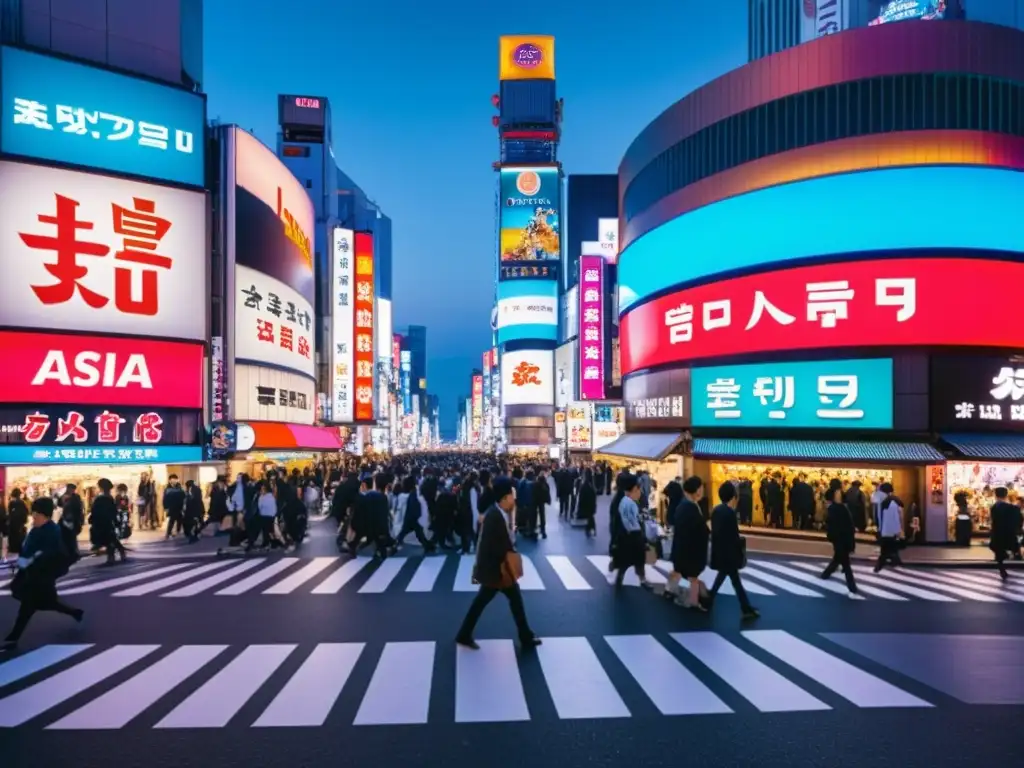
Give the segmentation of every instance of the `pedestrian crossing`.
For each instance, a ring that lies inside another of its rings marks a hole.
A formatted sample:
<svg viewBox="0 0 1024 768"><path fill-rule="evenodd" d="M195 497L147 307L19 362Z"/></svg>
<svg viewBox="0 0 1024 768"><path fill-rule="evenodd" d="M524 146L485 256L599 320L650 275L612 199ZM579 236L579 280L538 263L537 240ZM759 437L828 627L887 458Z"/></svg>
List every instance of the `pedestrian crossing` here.
<svg viewBox="0 0 1024 768"><path fill-rule="evenodd" d="M392 557L382 561L367 557L332 556L305 558L284 555L244 559L130 564L124 572L118 568L74 573L58 583L63 596L101 594L120 599L146 597L165 599L212 597L315 595L408 593L475 592L478 587L471 581L475 560L472 555ZM968 602L997 603L1024 603L1024 579L1003 583L994 571L917 568L886 569L876 575L870 565L853 565L859 595L850 596L841 572L826 580L820 579L823 561L756 558L741 572L744 588L753 597L846 598L894 603L913 601L937 603ZM609 557L605 555L523 555L523 576L519 583L522 590L584 592L609 588ZM658 589L667 586L672 563L661 559L646 569L647 580ZM640 581L631 570L623 580L626 587L639 587ZM701 577L709 586L717 574L708 568ZM721 595L735 594L728 580L721 586ZM0 598L11 595L0 582Z"/></svg>
<svg viewBox="0 0 1024 768"><path fill-rule="evenodd" d="M68 731L118 730L130 727L163 730L242 728L293 728L330 726L419 725L446 721L465 724L525 722L538 719L593 720L656 716L724 715L760 712L815 712L856 708L931 708L957 705L957 699L878 666L817 635L804 638L783 630L768 629L726 634L715 632L549 637L532 653L522 654L509 639L482 639L478 651L432 641L226 645L46 645L0 664L0 728L38 727Z"/></svg>

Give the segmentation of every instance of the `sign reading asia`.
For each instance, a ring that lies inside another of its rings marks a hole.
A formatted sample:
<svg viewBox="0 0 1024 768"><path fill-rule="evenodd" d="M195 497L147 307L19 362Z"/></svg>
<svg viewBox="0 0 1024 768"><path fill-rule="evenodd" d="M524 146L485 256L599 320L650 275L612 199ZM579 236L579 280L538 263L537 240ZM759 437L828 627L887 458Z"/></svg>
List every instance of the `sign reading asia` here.
<svg viewBox="0 0 1024 768"><path fill-rule="evenodd" d="M354 316L355 344L354 358L355 364L354 387L355 400L354 417L357 422L374 421L373 400L375 356L375 336L374 331L375 313L374 252L373 236L368 233L356 233L354 237L355 263L355 280L353 308Z"/></svg>
<svg viewBox="0 0 1024 768"><path fill-rule="evenodd" d="M0 401L8 403L103 405L113 403L126 407L146 407L200 409L203 402L204 350L202 344L151 340L143 338L122 338L11 331L0 331L0 347L10 364L5 369L3 386L0 390Z"/></svg>
<svg viewBox="0 0 1024 768"><path fill-rule="evenodd" d="M933 356L931 362L930 400L932 428L937 431L1024 431L1024 358L951 356Z"/></svg>
<svg viewBox="0 0 1024 768"><path fill-rule="evenodd" d="M354 319L352 294L354 290L354 231L340 228L333 231L333 259L331 276L333 301L332 318L332 352L331 369L332 391L332 422L351 423L354 416L353 400L354 336Z"/></svg>
<svg viewBox="0 0 1024 768"><path fill-rule="evenodd" d="M691 394L692 422L694 427L811 428L888 430L893 428L893 364L891 358L850 360L772 363L695 368L691 370Z"/></svg>
<svg viewBox="0 0 1024 768"><path fill-rule="evenodd" d="M604 296L603 259L598 256L580 256L579 314L580 364L580 397L586 400L599 400L605 398L604 319Z"/></svg>
<svg viewBox="0 0 1024 768"><path fill-rule="evenodd" d="M9 162L0 162L0 249L3 277L0 281L0 326L201 340L206 339L206 204L204 194L103 176Z"/></svg>
<svg viewBox="0 0 1024 768"><path fill-rule="evenodd" d="M3 153L142 176L200 187L204 185L205 169L204 157L205 97L189 91L59 58L4 46L0 63L0 121L0 147Z"/></svg>
<svg viewBox="0 0 1024 768"><path fill-rule="evenodd" d="M920 258L863 261L780 270L682 290L637 306L622 317L620 326L621 360L623 374L670 363L757 352L880 346L952 346L1024 348L1024 323L1007 322L1005 308L991 298L992 286L1024 284L1024 264L1007 261L955 258ZM957 297L956 309L951 311L950 296Z"/></svg>

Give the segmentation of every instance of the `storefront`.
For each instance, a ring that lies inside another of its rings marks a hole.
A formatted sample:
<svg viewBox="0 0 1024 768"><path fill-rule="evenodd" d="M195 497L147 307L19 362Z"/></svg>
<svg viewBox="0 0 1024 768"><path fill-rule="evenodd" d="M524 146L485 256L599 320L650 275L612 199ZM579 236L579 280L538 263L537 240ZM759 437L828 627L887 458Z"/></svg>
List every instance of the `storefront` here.
<svg viewBox="0 0 1024 768"><path fill-rule="evenodd" d="M207 455L213 460L225 462L228 475L232 478L241 473L257 478L272 470L287 472L312 468L321 460L340 462L344 445L341 431L347 428L300 425L278 422L224 423L213 425Z"/></svg>

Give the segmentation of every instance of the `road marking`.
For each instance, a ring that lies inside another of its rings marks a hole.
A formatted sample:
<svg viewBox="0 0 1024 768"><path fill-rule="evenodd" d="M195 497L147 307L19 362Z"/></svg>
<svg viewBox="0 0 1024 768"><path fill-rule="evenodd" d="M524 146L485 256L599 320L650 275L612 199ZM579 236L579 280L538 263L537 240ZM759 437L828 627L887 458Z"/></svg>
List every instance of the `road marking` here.
<svg viewBox="0 0 1024 768"><path fill-rule="evenodd" d="M521 590L545 590L546 588L535 565L528 556L522 555L523 575L518 582Z"/></svg>
<svg viewBox="0 0 1024 768"><path fill-rule="evenodd" d="M217 585L230 580L265 563L262 559L239 562L233 567L215 574L199 581L160 596L166 598L192 597Z"/></svg>
<svg viewBox="0 0 1024 768"><path fill-rule="evenodd" d="M709 632L671 633L672 638L762 712L823 711L831 708L769 667L715 633Z"/></svg>
<svg viewBox="0 0 1024 768"><path fill-rule="evenodd" d="M877 575L878 577L912 585L917 585L923 583L933 589L941 590L969 600L992 603L1002 603L1000 599L983 593L959 588L934 581L917 578L912 578L890 570L874 574L870 567L853 565L855 573L860 574Z"/></svg>
<svg viewBox="0 0 1024 768"><path fill-rule="evenodd" d="M25 678L59 663L92 647L92 643L78 645L47 645L0 664L0 688Z"/></svg>
<svg viewBox="0 0 1024 768"><path fill-rule="evenodd" d="M957 599L944 594L892 583L876 576L862 573L857 575L855 571L855 579L857 583L864 582L885 587L892 590L912 595L928 601L943 602L959 602ZM815 572L820 572L820 567L814 564L795 561L790 561L791 565Z"/></svg>
<svg viewBox="0 0 1024 768"><path fill-rule="evenodd" d="M427 724L435 653L435 642L395 642L386 644L355 718L354 725Z"/></svg>
<svg viewBox="0 0 1024 768"><path fill-rule="evenodd" d="M845 585L841 585L826 580L822 580L816 576L813 577L791 568L774 563L770 563L766 561L759 561L759 568L766 568L776 572L782 573L790 578L795 580L813 584L821 589L846 596L850 594ZM854 599L864 599L862 595L853 595Z"/></svg>
<svg viewBox="0 0 1024 768"><path fill-rule="evenodd" d="M975 582L970 582L955 576L947 576L934 573L921 573L911 570L898 569L898 573L903 576L909 578L917 577L919 581L923 581L929 585L938 588L943 588L948 585L967 589L977 595L983 595L1015 602L1024 603L1024 596L1014 591L1006 589L998 582L991 585L982 585Z"/></svg>
<svg viewBox="0 0 1024 768"><path fill-rule="evenodd" d="M131 597L148 595L166 588L192 579L206 573L222 569L229 563L223 562L215 562L181 573L174 574L155 581L150 582L118 592L113 593L113 597Z"/></svg>
<svg viewBox="0 0 1024 768"><path fill-rule="evenodd" d="M781 578L775 575L763 572L749 565L743 572L752 576L765 583L792 594L805 597L824 598L822 593L807 588L799 584L794 583Z"/></svg>
<svg viewBox="0 0 1024 768"><path fill-rule="evenodd" d="M303 567L283 580L263 591L262 594L286 595L291 594L301 586L306 583L337 562L339 558L335 557L318 557L312 559ZM315 589L314 594L320 594ZM329 578L325 584L331 580Z"/></svg>
<svg viewBox="0 0 1024 768"><path fill-rule="evenodd" d="M361 593L384 593L409 559L392 557L382 561L366 582L357 592Z"/></svg>
<svg viewBox="0 0 1024 768"><path fill-rule="evenodd" d="M458 592L474 592L478 590L479 585L472 583L472 575L476 560L475 555L461 555L459 561L458 570L456 576L453 591Z"/></svg>
<svg viewBox="0 0 1024 768"><path fill-rule="evenodd" d="M513 640L480 640L478 651L456 645L456 686L455 721L461 723L530 721L530 715L520 674Z"/></svg>
<svg viewBox="0 0 1024 768"><path fill-rule="evenodd" d="M972 586L978 586L998 588L1000 593L1008 591L1018 595L1024 593L1024 584L1018 579L1009 579L1005 582L996 574L982 574L961 569L960 571L934 571L930 573L954 579L961 583L968 583Z"/></svg>
<svg viewBox="0 0 1024 768"><path fill-rule="evenodd" d="M591 555L586 558L598 569L609 583L613 583L615 571L608 571L611 559L608 555ZM653 585L663 585L667 583L667 578L654 567L646 567L645 572L648 582ZM631 566L626 572L623 582L623 586L640 587L639 578Z"/></svg>
<svg viewBox="0 0 1024 768"><path fill-rule="evenodd" d="M297 646L292 644L250 645L158 723L155 728L162 729L201 728L208 729L225 727L236 714L280 666Z"/></svg>
<svg viewBox="0 0 1024 768"><path fill-rule="evenodd" d="M606 636L605 640L649 698L663 715L722 714L732 713L731 709L651 635L621 635L617 636Z"/></svg>
<svg viewBox="0 0 1024 768"><path fill-rule="evenodd" d="M631 713L622 700L586 637L556 637L544 639L543 644L536 649L545 680L560 719L593 719L631 717Z"/></svg>
<svg viewBox="0 0 1024 768"><path fill-rule="evenodd" d="M366 643L324 643L318 645L254 724L253 727L318 727L323 726L350 676L364 648Z"/></svg>
<svg viewBox="0 0 1024 768"><path fill-rule="evenodd" d="M442 557L424 557L419 564L410 582L405 591L410 592L431 592L442 569L446 562L446 558Z"/></svg>
<svg viewBox="0 0 1024 768"><path fill-rule="evenodd" d="M0 728L20 726L27 722L121 671L159 649L160 645L117 645L64 671L0 700Z"/></svg>
<svg viewBox="0 0 1024 768"><path fill-rule="evenodd" d="M271 579L299 562L298 558L290 557L281 559L252 575L215 593L218 596L238 596Z"/></svg>
<svg viewBox="0 0 1024 768"><path fill-rule="evenodd" d="M123 728L148 708L169 693L227 649L228 645L184 645L131 678L48 727L51 730L106 730Z"/></svg>
<svg viewBox="0 0 1024 768"><path fill-rule="evenodd" d="M908 693L887 682L829 654L824 651L781 630L755 630L742 633L759 647L860 708L905 707L931 707L931 704Z"/></svg>
<svg viewBox="0 0 1024 768"><path fill-rule="evenodd" d="M575 566L573 566L569 558L563 555L548 555L546 558L567 590L592 590L591 586Z"/></svg>
<svg viewBox="0 0 1024 768"><path fill-rule="evenodd" d="M114 588L140 582L158 576L180 571L184 569L193 567L194 563L181 563L173 565L165 566L139 573L91 583L87 585L68 590L60 590L59 594L63 596L96 592L109 588Z"/></svg>

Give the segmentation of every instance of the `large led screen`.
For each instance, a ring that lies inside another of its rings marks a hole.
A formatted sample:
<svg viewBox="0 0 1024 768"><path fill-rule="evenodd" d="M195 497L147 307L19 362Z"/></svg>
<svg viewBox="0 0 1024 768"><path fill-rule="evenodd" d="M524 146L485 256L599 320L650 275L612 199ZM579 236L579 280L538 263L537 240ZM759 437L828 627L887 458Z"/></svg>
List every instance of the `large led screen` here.
<svg viewBox="0 0 1024 768"><path fill-rule="evenodd" d="M928 166L847 173L796 182L747 193L709 205L671 220L630 243L619 257L620 311L656 293L685 284L800 260L835 257L828 255L930 248L991 250L1024 253L1024 228L1006 225L1024 211L1024 178L1020 172L1000 169L957 166ZM957 190L947 215L939 217L911 213L907 207L911 201L921 199L922 190Z"/></svg>
<svg viewBox="0 0 1024 768"><path fill-rule="evenodd" d="M1005 304L992 299L994 286L1024 285L1024 264L1009 261L926 257L914 259L871 260L773 271L676 292L637 306L621 318L620 332L622 369L625 374L668 363L748 353L827 348L885 346L967 346L1024 348L1024 322L1009 321Z"/></svg>
<svg viewBox="0 0 1024 768"><path fill-rule="evenodd" d="M933 356L931 360L930 384L931 428L936 431L973 432L1024 432L1024 357Z"/></svg>
<svg viewBox="0 0 1024 768"><path fill-rule="evenodd" d="M549 406L554 404L554 351L523 350L508 352L502 355L500 364L501 374L501 402L503 407L514 405L540 405Z"/></svg>
<svg viewBox="0 0 1024 768"><path fill-rule="evenodd" d="M502 168L500 175L500 262L503 267L517 265L525 268L524 276L533 274L532 268L559 261L561 252L560 243L560 172L558 168ZM503 271L502 276L509 276L514 273Z"/></svg>
<svg viewBox="0 0 1024 768"><path fill-rule="evenodd" d="M551 281L528 280L524 281L504 281L499 284L496 316L497 344L504 344L510 341L530 339L555 341L558 333L558 283Z"/></svg>
<svg viewBox="0 0 1024 768"><path fill-rule="evenodd" d="M893 428L893 364L890 358L801 362L786 362L694 368L691 372L692 423L694 427L753 428L826 428L831 430L858 429L888 430Z"/></svg>

